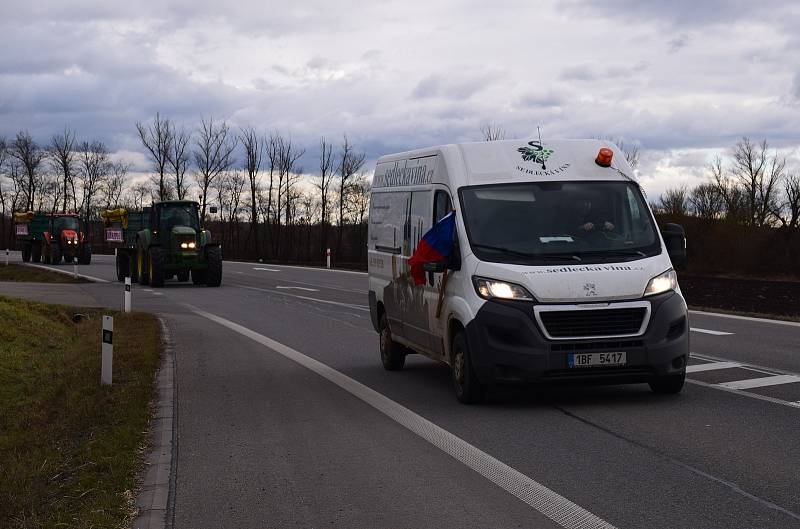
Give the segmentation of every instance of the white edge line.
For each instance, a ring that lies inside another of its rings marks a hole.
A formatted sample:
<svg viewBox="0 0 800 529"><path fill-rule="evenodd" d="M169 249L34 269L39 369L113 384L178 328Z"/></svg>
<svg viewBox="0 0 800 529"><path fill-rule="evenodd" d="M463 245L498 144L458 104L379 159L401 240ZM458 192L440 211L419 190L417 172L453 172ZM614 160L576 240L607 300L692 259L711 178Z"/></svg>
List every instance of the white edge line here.
<svg viewBox="0 0 800 529"><path fill-rule="evenodd" d="M27 266L55 272L67 275L74 276L75 274L71 271L60 269L53 267L31 263L21 263L25 266ZM79 277L90 280L91 281L103 283L108 283L111 281L79 273L78 276Z"/></svg>
<svg viewBox="0 0 800 529"><path fill-rule="evenodd" d="M768 323L796 327L800 327L800 322L787 321L781 320L736 315L693 310L689 310L689 313L694 314L706 315L718 317L763 323Z"/></svg>
<svg viewBox="0 0 800 529"><path fill-rule="evenodd" d="M235 285L240 288L285 296L328 304L365 311L369 311L369 307L360 305L346 303L303 296L286 292L242 285Z"/></svg>
<svg viewBox="0 0 800 529"><path fill-rule="evenodd" d="M781 374L800 376L800 373L775 368L771 368L761 365L738 361L710 355L691 352L690 357L711 362L732 362L739 363L740 367L749 369L755 371L761 372L768 375Z"/></svg>
<svg viewBox="0 0 800 529"><path fill-rule="evenodd" d="M751 398L789 407L791 408L800 409L800 402L796 402L787 401L767 396L726 387L716 384L708 383L693 379L686 378L686 382L697 385L749 398Z"/></svg>
<svg viewBox="0 0 800 529"><path fill-rule="evenodd" d="M753 389L800 382L800 377L792 375L771 375L773 376L739 380L719 383L720 386L741 390Z"/></svg>
<svg viewBox="0 0 800 529"><path fill-rule="evenodd" d="M193 312L251 339L323 377L366 403L514 496L563 527L572 529L613 528L614 526L566 498L506 464L380 393L322 363L283 344L233 322L188 305Z"/></svg>

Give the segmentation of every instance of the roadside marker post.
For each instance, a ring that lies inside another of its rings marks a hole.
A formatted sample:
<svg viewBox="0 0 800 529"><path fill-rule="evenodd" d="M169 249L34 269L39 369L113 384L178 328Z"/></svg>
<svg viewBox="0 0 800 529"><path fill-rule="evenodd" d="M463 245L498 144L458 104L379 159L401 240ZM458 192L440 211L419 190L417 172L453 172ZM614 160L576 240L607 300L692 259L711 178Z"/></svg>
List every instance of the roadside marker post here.
<svg viewBox="0 0 800 529"><path fill-rule="evenodd" d="M113 317L104 315L102 322L102 332L101 336L102 344L102 349L101 353L102 357L101 368L101 385L112 385L113 349Z"/></svg>
<svg viewBox="0 0 800 529"><path fill-rule="evenodd" d="M124 313L131 313L131 278L126 276L124 287L125 292L124 295Z"/></svg>
<svg viewBox="0 0 800 529"><path fill-rule="evenodd" d="M76 279L78 278L77 265L73 260L73 269L74 279Z"/></svg>
<svg viewBox="0 0 800 529"><path fill-rule="evenodd" d="M5 254L5 266L8 266L9 264L9 250L7 247Z"/></svg>
<svg viewBox="0 0 800 529"><path fill-rule="evenodd" d="M327 268L330 269L331 267L331 249L329 248L327 248L326 253L326 260Z"/></svg>

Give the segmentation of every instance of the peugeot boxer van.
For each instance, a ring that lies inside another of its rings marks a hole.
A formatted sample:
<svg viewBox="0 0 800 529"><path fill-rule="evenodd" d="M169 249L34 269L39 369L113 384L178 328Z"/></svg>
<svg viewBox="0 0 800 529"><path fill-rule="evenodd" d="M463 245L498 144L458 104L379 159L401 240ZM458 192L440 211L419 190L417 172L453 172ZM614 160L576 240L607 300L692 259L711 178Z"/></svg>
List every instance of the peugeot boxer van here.
<svg viewBox="0 0 800 529"><path fill-rule="evenodd" d="M385 156L378 160L373 179L368 238L369 303L372 323L379 336L381 361L387 370L402 369L407 353L418 353L450 365L457 399L466 403L481 401L487 387L500 383L566 381L647 382L656 393L677 393L682 389L689 352L688 309L679 288L675 270L686 259L684 229L671 223L660 230L627 161L615 145L599 140L528 141L520 140L445 145ZM454 247L448 261L425 263L426 284L417 286L410 276L408 260L426 231L451 211L455 211Z"/></svg>

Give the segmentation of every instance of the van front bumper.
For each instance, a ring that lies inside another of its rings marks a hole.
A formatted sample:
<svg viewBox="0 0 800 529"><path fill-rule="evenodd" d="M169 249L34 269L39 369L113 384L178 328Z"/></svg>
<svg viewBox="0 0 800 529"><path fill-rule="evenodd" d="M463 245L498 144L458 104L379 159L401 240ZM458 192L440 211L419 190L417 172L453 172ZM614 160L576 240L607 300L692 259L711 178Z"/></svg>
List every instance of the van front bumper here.
<svg viewBox="0 0 800 529"><path fill-rule="evenodd" d="M644 333L636 337L563 340L546 339L534 316L534 304L521 302L487 301L466 328L468 343L473 366L480 381L485 384L590 380L609 383L646 382L656 376L684 373L689 354L689 327L687 310L683 297L674 292L645 298L651 305L650 320ZM572 353L592 353L597 352L626 352L627 365L618 367L568 368L568 355Z"/></svg>

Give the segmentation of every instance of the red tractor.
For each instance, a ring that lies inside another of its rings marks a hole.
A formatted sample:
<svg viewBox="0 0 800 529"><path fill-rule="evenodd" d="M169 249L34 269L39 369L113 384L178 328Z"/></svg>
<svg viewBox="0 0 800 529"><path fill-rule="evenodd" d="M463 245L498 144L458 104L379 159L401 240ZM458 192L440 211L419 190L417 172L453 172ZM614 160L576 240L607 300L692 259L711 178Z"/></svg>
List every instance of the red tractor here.
<svg viewBox="0 0 800 529"><path fill-rule="evenodd" d="M91 247L87 235L77 214L63 213L55 213L49 216L48 230L44 232L41 252L44 263L49 264L60 264L62 259L68 263L76 260L80 264L91 264Z"/></svg>

